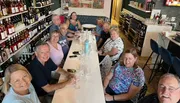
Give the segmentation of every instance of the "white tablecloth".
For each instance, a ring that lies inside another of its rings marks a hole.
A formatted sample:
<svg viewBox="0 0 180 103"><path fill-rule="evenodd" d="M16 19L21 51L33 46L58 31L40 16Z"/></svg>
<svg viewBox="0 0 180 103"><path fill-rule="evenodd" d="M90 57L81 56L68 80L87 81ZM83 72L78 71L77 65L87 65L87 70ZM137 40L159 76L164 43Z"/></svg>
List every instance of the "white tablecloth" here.
<svg viewBox="0 0 180 103"><path fill-rule="evenodd" d="M90 40L91 48L91 52L89 53L89 57L87 61L84 62L88 62L88 67L90 68L90 72L89 77L88 75L86 79L79 80L79 89L75 88L75 86L74 85L70 86L66 86L65 88L61 89L55 91L55 95L54 95L52 103L105 103L105 99L104 96L102 83L101 78L99 65L98 56L97 50L95 50L96 46L96 41L95 36L90 34L89 38ZM64 65L63 69L67 70L68 69L78 69L80 65L80 58L79 56L75 58L69 58L70 55L74 55L71 53L74 51L78 51L82 49L82 44L84 43L81 43L77 40L73 40L69 53ZM61 80L61 77L60 78Z"/></svg>

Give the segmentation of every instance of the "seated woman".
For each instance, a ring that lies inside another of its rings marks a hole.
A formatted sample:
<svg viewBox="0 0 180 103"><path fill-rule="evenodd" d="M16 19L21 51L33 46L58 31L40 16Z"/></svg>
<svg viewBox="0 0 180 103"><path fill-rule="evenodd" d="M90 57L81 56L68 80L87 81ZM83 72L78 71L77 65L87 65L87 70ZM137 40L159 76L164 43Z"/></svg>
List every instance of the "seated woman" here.
<svg viewBox="0 0 180 103"><path fill-rule="evenodd" d="M70 16L70 19L66 21L66 23L68 26L68 32L73 33L73 34L77 31L79 31L77 30L82 28L80 27L82 27L80 22L77 18L77 16L76 12L72 12Z"/></svg>
<svg viewBox="0 0 180 103"><path fill-rule="evenodd" d="M61 45L59 43L58 45L60 35L59 32L60 31L52 31L54 32L50 33L50 39L47 43L49 44L50 50L50 57L54 63L58 66L60 66L60 65L62 61L64 56Z"/></svg>
<svg viewBox="0 0 180 103"><path fill-rule="evenodd" d="M131 49L126 50L123 59L123 64L122 66L118 63L113 67L109 73L105 78L104 83L104 88L106 103L132 103L130 100L139 92L141 88L144 84L145 80L145 78L143 70L139 67L138 67L136 63L137 63L138 56L137 52L135 48L131 48Z"/></svg>
<svg viewBox="0 0 180 103"><path fill-rule="evenodd" d="M109 55L111 57L112 61L118 60L122 52L123 52L124 46L122 39L119 37L119 29L117 28L114 28L110 29L110 39L109 37L98 52L99 56L99 61L103 61L101 60L107 55Z"/></svg>
<svg viewBox="0 0 180 103"><path fill-rule="evenodd" d="M30 74L27 69L23 66L19 64L15 64L11 65L7 68L5 72L5 76L4 87L6 95L2 102L3 103L40 103L39 99L38 98L34 88L32 84L31 83L32 78Z"/></svg>

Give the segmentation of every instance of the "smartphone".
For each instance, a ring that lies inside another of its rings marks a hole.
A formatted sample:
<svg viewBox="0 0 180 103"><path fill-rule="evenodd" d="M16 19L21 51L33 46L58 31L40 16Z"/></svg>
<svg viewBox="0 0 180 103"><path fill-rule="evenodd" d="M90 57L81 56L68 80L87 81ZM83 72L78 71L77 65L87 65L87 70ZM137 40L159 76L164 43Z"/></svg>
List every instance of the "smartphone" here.
<svg viewBox="0 0 180 103"><path fill-rule="evenodd" d="M73 54L80 55L79 51L74 51Z"/></svg>
<svg viewBox="0 0 180 103"><path fill-rule="evenodd" d="M74 69L68 69L66 70L70 73L75 73L77 71Z"/></svg>
<svg viewBox="0 0 180 103"><path fill-rule="evenodd" d="M78 56L76 55L73 55L69 56L69 58L74 58Z"/></svg>

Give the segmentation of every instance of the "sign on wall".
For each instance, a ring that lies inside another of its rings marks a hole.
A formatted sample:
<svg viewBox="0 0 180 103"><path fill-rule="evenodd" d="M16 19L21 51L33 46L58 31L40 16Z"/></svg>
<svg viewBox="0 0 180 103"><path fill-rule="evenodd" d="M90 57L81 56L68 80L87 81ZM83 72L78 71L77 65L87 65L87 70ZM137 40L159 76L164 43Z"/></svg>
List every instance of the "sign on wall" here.
<svg viewBox="0 0 180 103"><path fill-rule="evenodd" d="M99 9L103 9L104 7L104 0L69 0L69 7L82 8L86 8Z"/></svg>

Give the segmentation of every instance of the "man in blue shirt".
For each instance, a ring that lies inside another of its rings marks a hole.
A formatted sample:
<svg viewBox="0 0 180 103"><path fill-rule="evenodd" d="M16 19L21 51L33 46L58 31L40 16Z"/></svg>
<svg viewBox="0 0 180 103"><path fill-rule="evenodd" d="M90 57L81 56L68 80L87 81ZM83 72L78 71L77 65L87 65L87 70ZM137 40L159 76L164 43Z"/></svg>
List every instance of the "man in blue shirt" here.
<svg viewBox="0 0 180 103"><path fill-rule="evenodd" d="M59 17L59 15L55 14L53 14L52 17L52 21L53 23L51 27L50 28L50 33L56 30L59 30L60 28L61 21Z"/></svg>
<svg viewBox="0 0 180 103"><path fill-rule="evenodd" d="M101 31L103 30L103 24L104 22L102 18L98 18L97 20L97 24L95 33L94 34L96 37L96 41L98 42L101 35Z"/></svg>

